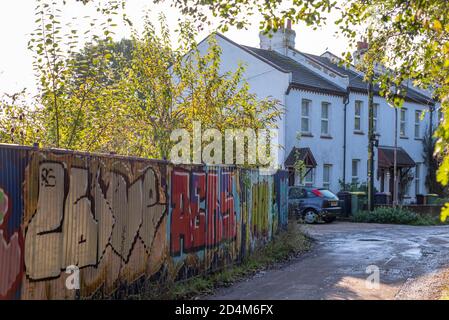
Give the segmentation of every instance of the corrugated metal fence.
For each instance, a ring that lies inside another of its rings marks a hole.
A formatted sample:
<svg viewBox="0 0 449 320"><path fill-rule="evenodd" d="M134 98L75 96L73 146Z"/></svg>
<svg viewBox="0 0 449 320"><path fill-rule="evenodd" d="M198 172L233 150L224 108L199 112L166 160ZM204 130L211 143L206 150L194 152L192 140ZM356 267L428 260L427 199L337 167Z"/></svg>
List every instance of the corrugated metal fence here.
<svg viewBox="0 0 449 320"><path fill-rule="evenodd" d="M109 155L100 155L57 150L42 150L0 144L0 299L71 299L89 297L117 296L139 290L139 284L162 284L166 281L176 281L222 268L238 262L255 248L268 242L274 234L287 225L287 174L283 170L271 175L261 175L259 171L225 166L180 166L160 161ZM79 268L80 289L75 291L77 281L74 273L67 270Z"/></svg>

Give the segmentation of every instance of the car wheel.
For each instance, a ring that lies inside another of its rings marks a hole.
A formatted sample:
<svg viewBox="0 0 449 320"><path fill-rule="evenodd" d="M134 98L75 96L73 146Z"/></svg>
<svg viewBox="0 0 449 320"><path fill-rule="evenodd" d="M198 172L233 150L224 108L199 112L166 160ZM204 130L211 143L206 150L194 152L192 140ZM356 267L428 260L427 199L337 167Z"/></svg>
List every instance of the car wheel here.
<svg viewBox="0 0 449 320"><path fill-rule="evenodd" d="M304 221L307 223L311 224L317 222L318 216L316 212L312 209L306 209L306 211L304 213Z"/></svg>

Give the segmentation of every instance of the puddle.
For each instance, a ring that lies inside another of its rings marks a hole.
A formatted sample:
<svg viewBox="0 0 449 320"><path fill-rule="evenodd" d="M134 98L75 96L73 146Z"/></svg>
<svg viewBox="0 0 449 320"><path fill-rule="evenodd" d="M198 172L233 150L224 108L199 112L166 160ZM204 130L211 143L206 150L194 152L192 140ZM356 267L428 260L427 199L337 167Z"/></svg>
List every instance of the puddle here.
<svg viewBox="0 0 449 320"><path fill-rule="evenodd" d="M399 254L406 257L418 259L419 258L422 256L421 249L417 248L413 248L405 251Z"/></svg>

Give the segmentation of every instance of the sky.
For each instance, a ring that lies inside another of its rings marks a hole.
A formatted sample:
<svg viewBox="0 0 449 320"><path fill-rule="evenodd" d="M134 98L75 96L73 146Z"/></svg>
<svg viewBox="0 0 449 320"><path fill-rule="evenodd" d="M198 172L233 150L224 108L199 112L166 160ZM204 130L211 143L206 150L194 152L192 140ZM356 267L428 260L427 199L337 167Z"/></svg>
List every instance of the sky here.
<svg viewBox="0 0 449 320"><path fill-rule="evenodd" d="M35 0L1 0L0 5L0 41L1 45L0 56L0 94L17 92L25 88L31 93L35 92L35 78L32 67L33 57L27 46L31 34L35 27L34 23L36 19L34 15ZM336 27L330 22L327 26L315 30L304 25L292 25L296 33L296 49L310 53L320 54L328 50L338 55L347 50L348 43L344 38L335 35ZM140 29L145 11L150 10L150 16L156 20L161 11L167 18L167 22L171 28L175 29L180 15L175 8L171 8L168 3L158 4L153 4L152 0L127 0L126 13L134 23L136 28ZM72 0L63 9L63 22L70 22L82 29L88 28L89 24L83 17L87 15L101 19L92 7L85 6ZM244 30L230 29L225 35L237 43L257 47L259 46L259 22L258 17L252 17L248 29ZM118 40L131 34L128 27L119 26L114 37ZM213 26L201 32L196 40L200 41L212 31ZM329 22L335 19L335 15L331 13ZM171 40L176 46L176 37Z"/></svg>

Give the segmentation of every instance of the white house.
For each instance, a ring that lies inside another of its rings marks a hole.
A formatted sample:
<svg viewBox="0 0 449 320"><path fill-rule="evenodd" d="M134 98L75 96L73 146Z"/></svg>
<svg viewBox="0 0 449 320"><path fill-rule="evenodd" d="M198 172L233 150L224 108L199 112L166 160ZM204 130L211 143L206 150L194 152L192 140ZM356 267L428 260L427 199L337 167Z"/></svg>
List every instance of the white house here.
<svg viewBox="0 0 449 320"><path fill-rule="evenodd" d="M270 37L260 33L260 49L238 44L220 34L216 34L216 39L222 50L222 70L235 70L239 62L246 64L246 77L252 91L262 98L271 97L279 100L285 108L285 113L279 123L279 141L283 148L278 148L278 159L283 168L291 169L297 151L310 169L304 181L300 181L291 170L290 184L303 183L320 187L324 186L335 192L341 189L340 182L350 183L355 182L362 183L367 181L368 119L368 106L367 83L363 81L363 75L353 67L347 68L338 65L338 57L327 51L319 56L301 52L295 49L295 32L288 23L286 28L281 29ZM423 164L423 135L438 122L437 112L438 106L428 92L408 86L403 108L395 109L388 105L385 99L379 96L378 88L374 88L375 118L375 129L378 139L378 145L375 149L375 186L378 191L392 192L395 134L395 112L397 112L397 161L398 175L409 175L413 179L404 193L412 197L420 193L425 193L425 178L427 169ZM366 47L366 43L360 42L353 58L357 59ZM201 41L199 48L207 46L207 41ZM302 137L297 139L298 134Z"/></svg>

